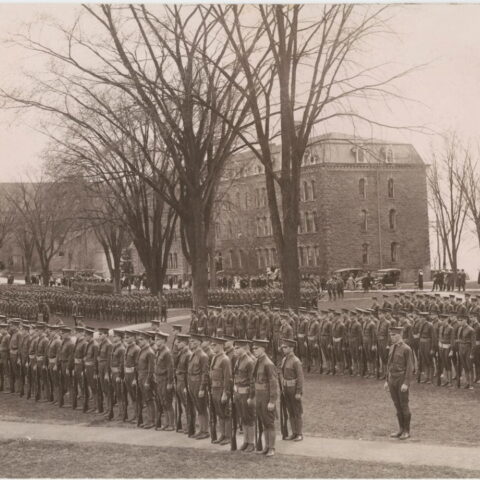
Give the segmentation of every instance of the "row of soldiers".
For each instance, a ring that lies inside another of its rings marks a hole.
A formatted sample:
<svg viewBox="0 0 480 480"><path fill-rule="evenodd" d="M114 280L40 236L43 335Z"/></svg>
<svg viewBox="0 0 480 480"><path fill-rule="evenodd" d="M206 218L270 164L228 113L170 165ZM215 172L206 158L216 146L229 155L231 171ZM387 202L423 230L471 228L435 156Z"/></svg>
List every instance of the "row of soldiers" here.
<svg viewBox="0 0 480 480"><path fill-rule="evenodd" d="M262 339L246 340L224 336L212 337L196 334L183 334L181 325L175 325L171 344L168 335L160 330L160 322L155 320L156 329L144 331L115 329L111 337L107 328L94 329L84 326L49 325L44 322L1 318L0 325L0 391L6 389L5 377L8 376L10 392L63 407L69 406L126 422L136 423L139 428L181 432L198 440L211 438L212 443L229 446L235 451L237 429L242 428L244 441L239 450L273 456L275 451L277 404L280 399L280 420L282 436L285 440L302 441L302 419L303 369L300 361L295 355L296 341L282 338L280 344L283 354L283 362L278 370L266 353L268 342ZM293 431L289 436L287 421Z"/></svg>
<svg viewBox="0 0 480 480"><path fill-rule="evenodd" d="M42 314L47 323L51 314L59 316L67 316L99 319L105 321L115 320L130 323L143 323L160 316L165 319L168 305L166 299L144 294L114 295L104 295L85 293L79 293L66 288L59 287L55 288L29 285L1 285L0 290L0 314L8 316L35 320Z"/></svg>
<svg viewBox="0 0 480 480"><path fill-rule="evenodd" d="M296 353L308 371L316 368L321 373L329 375L353 375L381 379L385 379L390 343L389 328L402 326L404 340L413 350L416 360L416 374L419 382L440 384L443 376L443 386L452 386L454 379L459 388L463 372L465 379L465 388L473 389L473 383L478 383L480 375L480 308L477 297L470 298L442 297L438 295L400 293L392 296L384 295L382 305L375 296L370 308L308 310L302 307L297 313L292 309L270 308L269 304L218 307L212 306L192 311L190 332L209 335L230 335L240 339L260 338L268 341L268 351L277 366L281 360L279 345L279 338L288 338L296 341Z"/></svg>

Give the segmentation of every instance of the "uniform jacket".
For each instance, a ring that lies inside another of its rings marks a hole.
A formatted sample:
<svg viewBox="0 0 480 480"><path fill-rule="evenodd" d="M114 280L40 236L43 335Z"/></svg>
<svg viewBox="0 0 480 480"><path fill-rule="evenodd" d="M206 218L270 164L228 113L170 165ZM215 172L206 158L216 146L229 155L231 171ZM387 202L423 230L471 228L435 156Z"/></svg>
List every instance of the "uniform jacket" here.
<svg viewBox="0 0 480 480"><path fill-rule="evenodd" d="M303 394L304 375L301 360L292 352L291 352L282 359L281 370L281 380L285 387L284 381L290 381L295 380L295 394Z"/></svg>

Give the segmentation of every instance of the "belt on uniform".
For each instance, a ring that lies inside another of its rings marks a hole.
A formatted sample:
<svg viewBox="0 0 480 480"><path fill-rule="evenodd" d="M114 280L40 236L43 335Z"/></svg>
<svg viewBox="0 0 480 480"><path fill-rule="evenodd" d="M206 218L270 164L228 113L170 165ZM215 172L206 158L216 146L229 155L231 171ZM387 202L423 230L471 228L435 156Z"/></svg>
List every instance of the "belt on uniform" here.
<svg viewBox="0 0 480 480"><path fill-rule="evenodd" d="M304 338L305 336L305 334L298 334L297 337L300 338Z"/></svg>
<svg viewBox="0 0 480 480"><path fill-rule="evenodd" d="M309 341L315 341L315 338L317 337L313 336L309 336L307 337Z"/></svg>
<svg viewBox="0 0 480 480"><path fill-rule="evenodd" d="M119 368L117 367L111 367L111 372L113 373L117 373L119 372Z"/></svg>
<svg viewBox="0 0 480 480"><path fill-rule="evenodd" d="M56 362L56 358L49 358L49 364L55 364Z"/></svg>
<svg viewBox="0 0 480 480"><path fill-rule="evenodd" d="M263 390L267 390L267 385L265 384L255 383L255 389L260 391Z"/></svg>
<svg viewBox="0 0 480 480"><path fill-rule="evenodd" d="M43 355L38 356L36 357L37 361L39 360L43 360L45 356Z"/></svg>
<svg viewBox="0 0 480 480"><path fill-rule="evenodd" d="M338 343L343 340L343 337L333 337L333 342Z"/></svg>
<svg viewBox="0 0 480 480"><path fill-rule="evenodd" d="M75 358L74 360L74 364L77 365L81 365L83 363L83 359L79 358Z"/></svg>
<svg viewBox="0 0 480 480"><path fill-rule="evenodd" d="M240 394L248 394L250 389L249 388L248 386L244 387L240 386L235 386L235 391Z"/></svg>
<svg viewBox="0 0 480 480"><path fill-rule="evenodd" d="M84 362L84 365L87 366L93 366L94 364L94 362Z"/></svg>
<svg viewBox="0 0 480 480"><path fill-rule="evenodd" d="M211 386L214 387L221 387L223 386L221 381L211 381Z"/></svg>
<svg viewBox="0 0 480 480"><path fill-rule="evenodd" d="M29 357L28 355L29 359L32 359L30 360L35 359L35 355L29 355Z"/></svg>
<svg viewBox="0 0 480 480"><path fill-rule="evenodd" d="M135 367L125 367L125 373L134 373L135 369Z"/></svg>
<svg viewBox="0 0 480 480"><path fill-rule="evenodd" d="M451 345L450 344L440 343L440 348L444 348L445 349L450 348Z"/></svg>
<svg viewBox="0 0 480 480"><path fill-rule="evenodd" d="M295 387L297 383L297 380L295 379L288 380L284 379L283 381L283 385L287 387Z"/></svg>
<svg viewBox="0 0 480 480"><path fill-rule="evenodd" d="M417 339L420 338L420 334L413 334L413 338Z"/></svg>

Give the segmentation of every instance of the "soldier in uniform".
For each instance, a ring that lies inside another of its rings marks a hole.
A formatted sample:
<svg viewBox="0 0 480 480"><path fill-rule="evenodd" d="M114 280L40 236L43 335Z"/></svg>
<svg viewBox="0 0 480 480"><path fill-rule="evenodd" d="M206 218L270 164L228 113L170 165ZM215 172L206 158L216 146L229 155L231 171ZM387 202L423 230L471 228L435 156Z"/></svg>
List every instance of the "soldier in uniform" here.
<svg viewBox="0 0 480 480"><path fill-rule="evenodd" d="M188 383L188 391L192 402L195 407L198 416L200 431L193 436L198 440L209 438L209 433L208 429L209 421L206 398L207 394L207 387L209 380L209 363L208 356L202 348L201 344L203 337L196 335L191 335L190 340L192 351L188 364L188 373L187 377Z"/></svg>
<svg viewBox="0 0 480 480"><path fill-rule="evenodd" d="M289 415L292 433L286 440L303 441L303 412L302 401L304 377L302 365L301 361L294 355L295 341L287 339L281 339L281 345L284 355L281 367L281 380L283 387L283 391L287 409Z"/></svg>
<svg viewBox="0 0 480 480"><path fill-rule="evenodd" d="M3 391L5 387L5 377L8 376L9 351L10 335L8 331L8 323L1 323L0 326L0 391Z"/></svg>
<svg viewBox="0 0 480 480"><path fill-rule="evenodd" d="M158 427L159 423L159 419L157 419L156 426L156 430L159 428L166 431L173 431L175 422L173 406L174 382L174 366L172 354L166 345L169 335L161 331L155 333L156 352L155 363L155 381L156 395L160 404L161 410L165 413L166 423L163 427ZM156 416L160 415L159 408Z"/></svg>
<svg viewBox="0 0 480 480"><path fill-rule="evenodd" d="M368 315L365 318L362 329L362 334L363 356L366 365L366 378L375 378L377 346L376 326L372 316Z"/></svg>
<svg viewBox="0 0 480 480"><path fill-rule="evenodd" d="M358 320L357 312L352 310L351 315L352 319L350 325L349 331L347 332L348 338L348 342L350 351L350 355L352 363L352 375L360 376L363 370L362 363L362 328L360 323Z"/></svg>
<svg viewBox="0 0 480 480"><path fill-rule="evenodd" d="M97 358L98 364L99 386L100 387L97 392L98 397L97 404L98 404L100 413L104 412L103 400L106 399L106 408L105 415L108 416L112 409L113 400L112 396L113 392L113 387L111 383L111 364L112 344L108 337L109 332L109 328L100 327L98 330L98 354Z"/></svg>
<svg viewBox="0 0 480 480"><path fill-rule="evenodd" d="M21 338L21 334L19 330L20 320L16 319L12 319L10 323L10 328L9 355L9 362L10 392L15 393L19 370L18 366L17 361L20 357L19 352Z"/></svg>
<svg viewBox="0 0 480 480"><path fill-rule="evenodd" d="M475 330L467 323L468 315L463 314L460 316L461 320L457 335L459 350L458 349L461 370L465 371L465 377L466 383L465 388L473 390L473 382L474 384L472 363L474 356L474 348L476 344L475 334ZM459 371L456 375L460 375Z"/></svg>
<svg viewBox="0 0 480 480"><path fill-rule="evenodd" d="M425 319L420 328L419 332L420 336L419 351L420 358L419 367L417 374L417 379L422 383L432 383L433 377L433 354L434 352L433 347L436 340L435 337L433 325L428 314L424 312L422 312ZM422 372L425 370L426 374L426 380L420 381Z"/></svg>
<svg viewBox="0 0 480 480"><path fill-rule="evenodd" d="M71 392L72 410L77 408L78 393L80 392L80 396L85 402L85 395L89 393L85 389L86 383L84 362L85 352L88 343L85 334L84 327L77 325L75 328L75 333L76 341L73 347L73 369L70 389L72 393ZM63 394L67 391L68 385L63 383L69 381L68 377L62 377L62 388L61 393ZM63 402L63 397L61 394L61 399Z"/></svg>
<svg viewBox="0 0 480 480"><path fill-rule="evenodd" d="M127 396L125 384L125 374L124 370L125 366L125 351L126 349L123 340L125 334L123 330L113 329L113 337L110 367L112 388L114 391L119 410L117 418L125 422L127 418Z"/></svg>
<svg viewBox="0 0 480 480"><path fill-rule="evenodd" d="M332 330L333 350L335 358L335 362L334 373L335 375L337 366L338 366L338 370L341 375L344 375L345 361L344 353L345 347L345 326L341 314L336 312L336 317L332 326Z"/></svg>
<svg viewBox="0 0 480 480"><path fill-rule="evenodd" d="M231 442L232 430L230 405L231 401L232 373L231 362L225 353L224 349L225 339L214 337L212 343L214 354L210 364L210 382L213 406L215 411L210 413L216 415L220 436L211 443L217 443L221 445L229 445Z"/></svg>
<svg viewBox="0 0 480 480"><path fill-rule="evenodd" d="M176 336L175 346L177 345L178 352L175 364L175 384L177 401L180 401L184 413L185 411L186 426L176 431L179 433L183 433L188 434L188 426L190 423L195 424L195 413L193 409L189 409L189 401L187 398L187 384L188 366L191 354L188 344L191 336L179 333Z"/></svg>
<svg viewBox="0 0 480 480"><path fill-rule="evenodd" d="M138 338L138 343L140 350L137 359L138 385L141 393L141 400L136 399L139 404L139 410L138 414L143 417L142 413L143 407L143 403L145 403L148 414L148 420L139 426L145 429L150 429L155 427L155 421L156 417L153 393L155 359L155 355L150 345L150 341L155 335L154 333L146 331L142 331Z"/></svg>
<svg viewBox="0 0 480 480"><path fill-rule="evenodd" d="M410 429L411 415L409 407L409 390L410 384L413 374L413 355L411 349L403 342L402 335L402 328L393 326L390 330L391 344L387 366L387 378L385 384L385 389L389 391L396 409L399 426L399 431L390 435L393 438L397 438L404 440L410 438Z"/></svg>
<svg viewBox="0 0 480 480"><path fill-rule="evenodd" d="M17 365L20 360L19 369L19 393L20 397L23 397L25 393L25 386L27 379L27 373L29 356L29 348L31 336L30 329L30 324L26 319L22 323L22 329L21 340L19 348L19 356L17 361Z"/></svg>
<svg viewBox="0 0 480 480"><path fill-rule="evenodd" d="M449 320L449 314L440 314L441 321L439 331L439 356L440 374L441 376L445 370L446 377L446 381L441 385L451 387L452 385L452 367L451 358L453 354L452 350L454 342L453 329Z"/></svg>
<svg viewBox="0 0 480 480"><path fill-rule="evenodd" d="M250 406L255 401L256 413L264 428L265 442L265 446L263 450L257 453L265 454L267 456L274 456L275 450L276 430L275 432L276 403L278 396L278 383L276 370L274 364L268 357L266 353L268 342L264 340L254 340L253 345L253 351L257 360L254 368L250 396L248 403Z"/></svg>
<svg viewBox="0 0 480 480"><path fill-rule="evenodd" d="M134 404L134 414L131 420L131 424L137 422L139 407L136 403L141 401L141 396L138 392L139 388L137 380L138 377L137 372L137 364L140 348L135 341L135 331L125 330L125 341L126 345L125 349L124 366L124 377L126 392L126 408L128 411L128 404ZM128 412L125 416L125 421L128 420Z"/></svg>
<svg viewBox="0 0 480 480"><path fill-rule="evenodd" d="M47 397L47 384L48 380L47 375L48 375L47 366L48 362L47 357L47 352L49 341L47 329L47 324L44 322L37 323L37 327L40 331L36 355L36 384L37 388L35 397L35 401L42 400L42 392L44 392L46 397ZM48 398L44 398L46 402Z"/></svg>
<svg viewBox="0 0 480 480"><path fill-rule="evenodd" d="M316 312L312 312L311 320L308 326L307 333L307 346L308 352L307 357L310 361L306 368L310 369L312 365L319 366L319 373L322 374L323 372L323 366L322 357L320 349L319 340L320 324Z"/></svg>
<svg viewBox="0 0 480 480"><path fill-rule="evenodd" d="M255 448L254 443L254 428L255 414L254 407L252 402L248 403L252 382L254 366L255 362L249 354L249 349L250 341L243 339L234 341L235 349L234 376L234 399L237 412L240 418L244 433L244 440L240 450L248 453L253 452Z"/></svg>
<svg viewBox="0 0 480 480"><path fill-rule="evenodd" d="M386 367L388 359L388 355L389 331L390 324L386 319L384 315L380 313L379 316L379 322L377 328L377 338L378 354L381 364L381 374L380 378L385 380L386 372Z"/></svg>
<svg viewBox="0 0 480 480"><path fill-rule="evenodd" d="M85 393L86 399L84 399L84 411L101 413L98 403L96 410L93 407L90 411L88 407L90 398L97 402L98 396L97 394L98 390L98 363L97 359L98 355L98 344L94 337L94 329L87 327L84 328L86 345L84 353L84 373L86 382Z"/></svg>
<svg viewBox="0 0 480 480"><path fill-rule="evenodd" d="M70 397L73 406L73 399L76 394L73 387L73 377L76 365L74 356L75 346L73 342L70 328L63 326L59 327L59 332L61 336L56 358L57 390L58 393L57 398L58 406L61 407L64 405L64 396L67 391L70 390ZM82 359L81 381L83 385L83 357Z"/></svg>
<svg viewBox="0 0 480 480"><path fill-rule="evenodd" d="M51 326L52 333L47 350L48 368L47 372L48 376L47 389L47 399L52 403L56 402L55 397L58 402L58 384L59 386L58 362L57 357L62 344L60 327Z"/></svg>

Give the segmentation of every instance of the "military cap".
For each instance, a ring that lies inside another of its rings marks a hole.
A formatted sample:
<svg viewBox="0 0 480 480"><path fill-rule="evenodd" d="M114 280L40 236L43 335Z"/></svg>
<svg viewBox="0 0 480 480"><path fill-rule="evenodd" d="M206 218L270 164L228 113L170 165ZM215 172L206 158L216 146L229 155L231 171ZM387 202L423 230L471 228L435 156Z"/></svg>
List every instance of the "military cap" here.
<svg viewBox="0 0 480 480"><path fill-rule="evenodd" d="M232 335L228 335L224 334L222 338L223 338L227 341L235 340L236 338L236 337Z"/></svg>
<svg viewBox="0 0 480 480"><path fill-rule="evenodd" d="M275 307L274 306L273 311L280 311L280 308L279 307Z"/></svg>
<svg viewBox="0 0 480 480"><path fill-rule="evenodd" d="M469 315L467 314L457 314L457 317L463 319L468 319L469 317Z"/></svg>
<svg viewBox="0 0 480 480"><path fill-rule="evenodd" d="M113 335L122 338L125 336L125 330L115 329L113 329Z"/></svg>
<svg viewBox="0 0 480 480"><path fill-rule="evenodd" d="M384 294L381 296L384 298L388 298L388 295Z"/></svg>
<svg viewBox="0 0 480 480"><path fill-rule="evenodd" d="M462 301L464 299L461 297L456 297L457 302L458 301Z"/></svg>
<svg viewBox="0 0 480 480"><path fill-rule="evenodd" d="M377 297L375 296L371 298L373 299L371 300L377 300Z"/></svg>
<svg viewBox="0 0 480 480"><path fill-rule="evenodd" d="M217 337L211 337L210 340L212 344L219 344L224 345L227 340L225 338Z"/></svg>
<svg viewBox="0 0 480 480"><path fill-rule="evenodd" d="M390 327L389 330L390 334L402 334L403 330L403 328L401 327Z"/></svg>
<svg viewBox="0 0 480 480"><path fill-rule="evenodd" d="M476 295L472 297L471 300L472 301L477 301L478 297L477 295Z"/></svg>
<svg viewBox="0 0 480 480"><path fill-rule="evenodd" d="M286 346L295 348L297 343L296 341L292 339L287 339L283 338L280 340L280 344L281 346L286 345Z"/></svg>
<svg viewBox="0 0 480 480"><path fill-rule="evenodd" d="M144 331L139 331L139 334L145 338L148 339L154 338L155 336L155 332L148 331L146 330L142 330Z"/></svg>
<svg viewBox="0 0 480 480"><path fill-rule="evenodd" d="M182 325L175 324L173 325L172 326L173 330L176 331L181 332L182 330Z"/></svg>
<svg viewBox="0 0 480 480"><path fill-rule="evenodd" d="M335 316L340 316L341 314L341 312L334 311L333 314Z"/></svg>
<svg viewBox="0 0 480 480"><path fill-rule="evenodd" d="M253 343L254 347L260 347L267 348L269 344L268 340L258 339L253 339Z"/></svg>
<svg viewBox="0 0 480 480"><path fill-rule="evenodd" d="M345 308L341 308L342 312L347 313L349 313L349 309Z"/></svg>
<svg viewBox="0 0 480 480"><path fill-rule="evenodd" d="M78 319L82 319L85 317L82 315L76 315L75 317L78 321Z"/></svg>
<svg viewBox="0 0 480 480"><path fill-rule="evenodd" d="M450 294L449 297L451 298L455 298L455 295Z"/></svg>
<svg viewBox="0 0 480 480"><path fill-rule="evenodd" d="M359 307L355 308L355 310L359 313L365 313L365 310L361 308L357 308Z"/></svg>
<svg viewBox="0 0 480 480"><path fill-rule="evenodd" d="M470 297L471 296L470 293L465 293L464 296L466 297Z"/></svg>
<svg viewBox="0 0 480 480"><path fill-rule="evenodd" d="M322 309L321 312L325 314L327 314L331 312L327 309L328 310Z"/></svg>
<svg viewBox="0 0 480 480"><path fill-rule="evenodd" d="M10 324L15 325L20 325L21 321L22 320L17 318L13 318L9 320Z"/></svg>
<svg viewBox="0 0 480 480"><path fill-rule="evenodd" d="M56 325L50 325L47 327L51 330L58 330L60 326Z"/></svg>
<svg viewBox="0 0 480 480"><path fill-rule="evenodd" d="M36 324L36 328L39 329L44 330L47 326L48 325L44 322L37 322Z"/></svg>
<svg viewBox="0 0 480 480"><path fill-rule="evenodd" d="M328 311L332 313L336 313L336 309L332 308L329 308Z"/></svg>
<svg viewBox="0 0 480 480"><path fill-rule="evenodd" d="M0 321L2 321L6 320L7 317L4 315L0 315Z"/></svg>
<svg viewBox="0 0 480 480"><path fill-rule="evenodd" d="M151 319L151 324L160 325L161 321L160 323L160 320L157 320L153 319L152 321Z"/></svg>
<svg viewBox="0 0 480 480"><path fill-rule="evenodd" d="M8 324L6 323L0 323L0 328L8 328Z"/></svg>
<svg viewBox="0 0 480 480"><path fill-rule="evenodd" d="M67 326L61 325L56 328L62 332L67 333L67 332L69 333L71 332L71 328Z"/></svg>
<svg viewBox="0 0 480 480"><path fill-rule="evenodd" d="M187 342L190 338L190 335L180 333L176 335L176 340L179 341L183 341Z"/></svg>
<svg viewBox="0 0 480 480"><path fill-rule="evenodd" d="M167 340L169 336L170 335L164 332L158 331L156 332L155 333L155 337L163 338L163 339Z"/></svg>
<svg viewBox="0 0 480 480"><path fill-rule="evenodd" d="M98 329L97 329L99 333L103 333L108 335L110 330L110 329L106 327L98 327Z"/></svg>
<svg viewBox="0 0 480 480"><path fill-rule="evenodd" d="M83 329L86 334L91 335L93 336L95 332L96 331L92 328L88 327L84 327L84 329Z"/></svg>
<svg viewBox="0 0 480 480"><path fill-rule="evenodd" d="M433 295L436 297L440 297L441 295L437 293Z"/></svg>
<svg viewBox="0 0 480 480"><path fill-rule="evenodd" d="M248 346L252 343L250 340L244 339L237 339L234 341L234 345L236 346L240 346L245 347L243 346Z"/></svg>
<svg viewBox="0 0 480 480"><path fill-rule="evenodd" d="M85 327L78 325L77 324L74 328L75 330L79 332L84 331Z"/></svg>

